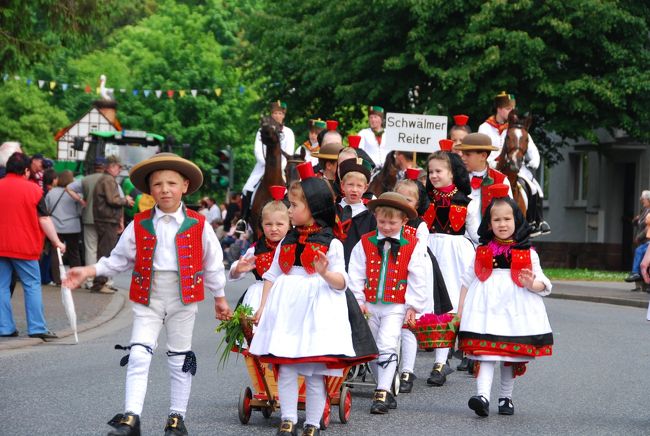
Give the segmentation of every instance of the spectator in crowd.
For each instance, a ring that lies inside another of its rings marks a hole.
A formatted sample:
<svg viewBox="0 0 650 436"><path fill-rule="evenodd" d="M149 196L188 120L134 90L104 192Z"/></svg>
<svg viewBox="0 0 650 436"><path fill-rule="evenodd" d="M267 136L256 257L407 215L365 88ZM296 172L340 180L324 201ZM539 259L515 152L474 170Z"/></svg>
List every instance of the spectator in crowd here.
<svg viewBox="0 0 650 436"><path fill-rule="evenodd" d="M98 180L103 176L106 166L106 159L102 157L96 159L94 163L94 173L87 176L70 184L66 187L66 192L82 206L83 241L84 243L84 265L94 265L97 261L97 233L94 222L93 211L93 193ZM86 282L86 288L91 289L91 282Z"/></svg>
<svg viewBox="0 0 650 436"><path fill-rule="evenodd" d="M241 216L242 198L241 193L236 192L231 194L226 210L224 222L224 230L226 233L230 232L231 225L235 225Z"/></svg>
<svg viewBox="0 0 650 436"><path fill-rule="evenodd" d="M39 185L39 187L43 188L43 183L44 161L44 157L41 153L36 153L31 157L30 164L30 179Z"/></svg>
<svg viewBox="0 0 650 436"><path fill-rule="evenodd" d="M81 266L81 223L80 219L81 213L81 205L71 197L65 189L74 179L72 171L66 170L59 175L57 186L51 189L46 195L45 199L46 205L59 237L66 245L66 253L64 262L72 267ZM50 254L51 262L51 273L54 281L59 286L61 282L59 270L58 256L56 252L56 248L53 246Z"/></svg>
<svg viewBox="0 0 650 436"><path fill-rule="evenodd" d="M208 197L204 197L200 200L199 204L199 208L197 212L201 214L207 218L209 211L208 201Z"/></svg>
<svg viewBox="0 0 650 436"><path fill-rule="evenodd" d="M118 156L108 156L105 173L96 183L93 194L93 218L97 235L97 258L108 257L117 243L120 233L124 230L123 210L124 206L132 207L134 202L131 196L122 197L116 179L122 169L122 165ZM90 292L112 293L115 291L106 285L108 279L104 277L95 277Z"/></svg>
<svg viewBox="0 0 650 436"><path fill-rule="evenodd" d="M23 285L28 336L44 339L58 338L47 327L44 312L38 262L43 246L43 234L45 234L54 246L65 252L65 245L58 237L54 224L48 215L42 190L28 180L30 176L30 160L25 154L16 152L10 157L6 166L7 175L0 180L0 197L3 203L2 216L0 220L0 337L14 337L18 335L13 315L10 297L10 284L12 271L16 271Z"/></svg>
<svg viewBox="0 0 650 436"><path fill-rule="evenodd" d="M222 224L222 220L221 211L218 205L212 197L205 197L208 208L207 220L209 224L211 224L214 230L215 228Z"/></svg>
<svg viewBox="0 0 650 436"><path fill-rule="evenodd" d="M636 247L632 266L632 270L629 275L625 279L626 282L633 282L641 280L640 267L641 262L646 252L650 239L647 237L650 232L650 190L644 190L640 196L641 210L639 215L634 220L636 225L635 240Z"/></svg>
<svg viewBox="0 0 650 436"><path fill-rule="evenodd" d="M41 283L54 285L55 281L51 271L51 266L52 260L51 253L53 248L46 239L41 257L39 261L39 266L41 274ZM42 181L42 185L45 198L53 187L57 186L58 178L56 171L50 167L43 171ZM57 258L56 252L54 252L54 257ZM48 161L44 159L44 165ZM48 213L50 212L48 208Z"/></svg>
<svg viewBox="0 0 650 436"><path fill-rule="evenodd" d="M6 170L6 165L7 161L12 154L16 152L22 152L21 146L19 142L12 141L8 141L0 145L0 178L4 177Z"/></svg>

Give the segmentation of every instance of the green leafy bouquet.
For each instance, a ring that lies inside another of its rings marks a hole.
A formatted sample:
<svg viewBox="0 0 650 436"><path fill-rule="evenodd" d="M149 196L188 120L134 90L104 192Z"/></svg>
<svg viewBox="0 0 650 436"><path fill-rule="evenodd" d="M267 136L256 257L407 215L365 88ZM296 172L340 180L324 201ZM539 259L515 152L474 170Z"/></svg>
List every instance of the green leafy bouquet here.
<svg viewBox="0 0 650 436"><path fill-rule="evenodd" d="M240 353L245 343L250 344L253 335L252 330L252 322L253 310L251 306L245 305L240 305L235 310L231 318L227 321L223 321L216 327L215 332L218 333L225 332L217 348L217 354L220 354L219 366L224 367L227 362L231 352L236 350Z"/></svg>

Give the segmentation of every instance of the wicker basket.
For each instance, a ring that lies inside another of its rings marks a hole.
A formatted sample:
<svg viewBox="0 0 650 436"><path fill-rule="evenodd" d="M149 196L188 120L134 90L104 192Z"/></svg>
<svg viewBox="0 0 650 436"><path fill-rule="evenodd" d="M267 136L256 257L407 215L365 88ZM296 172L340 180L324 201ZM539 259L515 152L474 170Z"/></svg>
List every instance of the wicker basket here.
<svg viewBox="0 0 650 436"><path fill-rule="evenodd" d="M460 319L455 316L444 316L449 314L439 316L428 314L434 316L429 316L425 315L419 319L415 326L411 329L415 335L420 349L445 348L453 347L460 324Z"/></svg>

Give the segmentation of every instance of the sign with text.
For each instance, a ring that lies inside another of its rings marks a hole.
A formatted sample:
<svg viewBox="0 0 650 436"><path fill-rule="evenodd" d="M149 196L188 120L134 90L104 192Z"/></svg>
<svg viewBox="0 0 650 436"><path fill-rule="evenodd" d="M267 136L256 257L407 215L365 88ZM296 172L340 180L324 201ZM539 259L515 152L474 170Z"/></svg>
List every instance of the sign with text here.
<svg viewBox="0 0 650 436"><path fill-rule="evenodd" d="M382 140L382 146L385 144L388 149L393 150L429 153L439 150L439 140L447 138L448 120L446 116L423 115L417 114L387 113L386 120L385 131Z"/></svg>

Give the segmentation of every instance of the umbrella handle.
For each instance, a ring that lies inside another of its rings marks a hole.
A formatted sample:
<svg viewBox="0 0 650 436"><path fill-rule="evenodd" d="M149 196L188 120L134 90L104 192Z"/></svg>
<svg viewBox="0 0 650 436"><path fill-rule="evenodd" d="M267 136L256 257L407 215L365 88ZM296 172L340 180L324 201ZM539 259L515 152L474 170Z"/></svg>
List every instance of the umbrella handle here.
<svg viewBox="0 0 650 436"><path fill-rule="evenodd" d="M59 247L56 248L58 257L59 264L60 266L64 264L63 263L61 251Z"/></svg>

